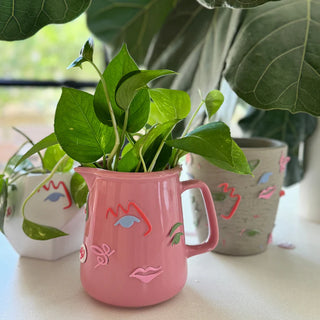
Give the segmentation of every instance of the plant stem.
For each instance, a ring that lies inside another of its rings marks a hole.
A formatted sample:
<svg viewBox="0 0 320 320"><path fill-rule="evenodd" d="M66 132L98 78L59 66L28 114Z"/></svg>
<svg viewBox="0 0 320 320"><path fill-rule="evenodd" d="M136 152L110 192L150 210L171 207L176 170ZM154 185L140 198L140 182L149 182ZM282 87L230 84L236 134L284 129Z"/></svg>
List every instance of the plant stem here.
<svg viewBox="0 0 320 320"><path fill-rule="evenodd" d="M109 95L107 90L107 86L104 78L100 71L93 61L89 61L95 69L99 75L103 88L107 103L112 123L114 129L115 137L115 144L113 148L108 157L107 164L107 168L112 171L113 158L116 154L121 145L120 140L119 133L117 129L117 124L115 116L112 107ZM105 159L105 154L104 157Z"/></svg>
<svg viewBox="0 0 320 320"><path fill-rule="evenodd" d="M188 124L184 130L181 136L182 139L188 132L189 131L193 121L194 121L194 120L200 109L205 102L203 99L200 104L195 111L192 116Z"/></svg>
<svg viewBox="0 0 320 320"><path fill-rule="evenodd" d="M153 170L157 160L161 152L166 140L171 132L171 130L170 130L161 142L153 159L148 169L148 172L152 172Z"/></svg>
<svg viewBox="0 0 320 320"><path fill-rule="evenodd" d="M56 172L58 168L64 161L68 160L69 156L68 155L64 155L57 163L52 170L48 177L35 187L34 189L28 196L24 201L22 207L22 215L25 220L25 207L27 203L38 191L38 190L48 182Z"/></svg>
<svg viewBox="0 0 320 320"><path fill-rule="evenodd" d="M128 110L125 111L124 122L120 139L120 146L122 146L126 135L127 126L128 122L129 112ZM121 148L118 148L115 160L114 166L114 170L117 170L117 167L120 155Z"/></svg>
<svg viewBox="0 0 320 320"><path fill-rule="evenodd" d="M140 150L139 148L139 153L140 159L144 169L144 172L148 172L145 162L143 158L142 152L143 146L141 146Z"/></svg>

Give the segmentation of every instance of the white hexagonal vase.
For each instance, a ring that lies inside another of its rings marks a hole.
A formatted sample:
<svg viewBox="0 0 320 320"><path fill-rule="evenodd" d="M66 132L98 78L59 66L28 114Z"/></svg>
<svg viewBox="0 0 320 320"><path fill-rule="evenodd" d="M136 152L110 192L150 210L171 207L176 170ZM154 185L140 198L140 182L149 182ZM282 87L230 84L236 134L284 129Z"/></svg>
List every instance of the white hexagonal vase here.
<svg viewBox="0 0 320 320"><path fill-rule="evenodd" d="M35 240L28 237L24 232L22 228L23 218L21 210L23 202L36 186L40 184L48 175L44 174L29 174L19 178L16 182L14 187L9 189L8 198L7 210L4 222L4 233L8 240L19 255L29 257L47 260L55 260L71 253L79 250L81 246L84 232L85 219L84 208L80 209L73 203L70 190L71 172L54 174L50 181L43 186L39 190L27 203L25 209L25 215L27 219L38 224L44 225L56 228L68 234L68 235L48 240Z"/></svg>

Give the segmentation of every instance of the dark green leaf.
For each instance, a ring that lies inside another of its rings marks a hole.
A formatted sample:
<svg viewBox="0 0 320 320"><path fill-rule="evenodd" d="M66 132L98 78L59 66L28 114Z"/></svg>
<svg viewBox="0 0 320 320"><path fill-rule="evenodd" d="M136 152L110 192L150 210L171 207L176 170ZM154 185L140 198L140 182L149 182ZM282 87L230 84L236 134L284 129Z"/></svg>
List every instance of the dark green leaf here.
<svg viewBox="0 0 320 320"><path fill-rule="evenodd" d="M315 115L320 115L320 64L319 53L320 11L319 0L283 0L279 2L271 2L263 6L247 11L243 22L228 57L226 69L226 78L235 92L250 105L262 109L285 109L295 113L303 111Z"/></svg>
<svg viewBox="0 0 320 320"><path fill-rule="evenodd" d="M124 111L118 107L115 98L115 94L117 86L120 80L127 74L132 72L139 71L137 65L128 52L126 45L123 45L120 51L112 60L108 65L106 69L103 74L103 77L106 83L108 93L113 110L119 126L122 127L123 121ZM111 118L103 86L101 80L99 82L94 95L94 109L97 116L100 121L105 124L112 126Z"/></svg>
<svg viewBox="0 0 320 320"><path fill-rule="evenodd" d="M151 81L157 78L167 75L176 73L170 70L142 70L139 72L135 72L130 76L125 79L118 87L116 93L116 101L118 105L121 109L126 110L129 108L130 104L138 90L144 87Z"/></svg>
<svg viewBox="0 0 320 320"><path fill-rule="evenodd" d="M294 114L284 110L273 110L269 111L257 110L252 109L250 114L239 122L240 127L250 136L263 137L285 141L288 145L288 154L291 159L287 166L286 175L284 183L287 186L291 185L301 180L303 176L303 161L299 160L299 155L301 150L301 144L307 140L307 138L311 136L315 129L317 124L317 118L304 113Z"/></svg>
<svg viewBox="0 0 320 320"><path fill-rule="evenodd" d="M111 151L114 144L114 132L112 128L102 124L97 118L93 109L93 96L87 93L75 89L67 88L63 88L61 97L56 109L54 126L56 135L60 145L67 154L73 159L81 163L89 163L97 160L104 155Z"/></svg>
<svg viewBox="0 0 320 320"><path fill-rule="evenodd" d="M209 9L211 9L217 7L223 7L244 8L248 8L258 6L263 4L269 1L281 1L279 0L197 0L200 4Z"/></svg>
<svg viewBox="0 0 320 320"><path fill-rule="evenodd" d="M4 233L3 227L4 225L4 220L6 213L7 205L7 201L8 191L7 184L6 180L2 177L0 179L0 231Z"/></svg>
<svg viewBox="0 0 320 320"><path fill-rule="evenodd" d="M128 0L117 1L115 0L94 0L87 12L87 20L89 29L101 40L108 43L108 48L111 48L111 56L114 56L124 42L128 44L130 51L140 64L142 63L146 55L150 43L153 37L159 30L170 11L176 3L176 0L134 0L136 1Z"/></svg>
<svg viewBox="0 0 320 320"><path fill-rule="evenodd" d="M52 227L38 224L24 218L22 227L25 234L32 239L37 240L47 240L59 237L69 235L62 231Z"/></svg>
<svg viewBox="0 0 320 320"><path fill-rule="evenodd" d="M87 9L91 1L89 0L81 0L77 1L71 0L28 0L30 1L22 0L9 0L3 2L1 6L0 33L0 40L19 40L27 38L33 35L40 29L46 25L54 23L58 23L59 24L68 22L76 18Z"/></svg>
<svg viewBox="0 0 320 320"><path fill-rule="evenodd" d="M224 97L222 93L218 90L211 90L207 95L205 99L206 110L207 110L209 120L215 113L216 113L223 103L224 101Z"/></svg>
<svg viewBox="0 0 320 320"><path fill-rule="evenodd" d="M72 176L70 184L71 194L74 201L76 205L80 208L86 203L88 192L88 188L86 183L84 179L80 174L76 173L75 172Z"/></svg>
<svg viewBox="0 0 320 320"><path fill-rule="evenodd" d="M53 133L48 136L44 138L37 143L28 150L20 159L16 164L16 166L17 166L30 157L35 154L42 150L54 145L58 144L58 142L55 133Z"/></svg>
<svg viewBox="0 0 320 320"><path fill-rule="evenodd" d="M148 120L150 111L150 97L147 89L142 89L137 92L137 93L132 101L130 105L129 112L127 130L128 132L133 133L137 132L144 127Z"/></svg>
<svg viewBox="0 0 320 320"><path fill-rule="evenodd" d="M44 154L43 161L44 169L51 171L59 161L65 154L65 153L60 146L59 144L48 147ZM59 165L57 169L58 172L67 172L71 170L73 166L73 161L70 157L67 161Z"/></svg>
<svg viewBox="0 0 320 320"><path fill-rule="evenodd" d="M191 107L191 103L189 95L184 91L165 89L150 89L149 91L153 102L151 105L151 109L150 116L148 122L151 126L157 123L164 123L168 121L175 120L180 120L185 118L189 114Z"/></svg>

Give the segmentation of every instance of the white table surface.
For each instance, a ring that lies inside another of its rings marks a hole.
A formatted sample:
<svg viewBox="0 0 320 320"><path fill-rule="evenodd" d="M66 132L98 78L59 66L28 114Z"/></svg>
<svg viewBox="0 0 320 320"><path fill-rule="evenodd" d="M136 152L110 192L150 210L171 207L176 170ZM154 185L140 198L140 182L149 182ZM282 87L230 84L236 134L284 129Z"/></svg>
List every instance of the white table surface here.
<svg viewBox="0 0 320 320"><path fill-rule="evenodd" d="M156 306L137 309L116 308L96 301L88 296L82 288L79 279L79 267L78 252L56 261L51 262L19 257L11 247L3 235L0 235L0 320L9 320L94 319L170 319L251 320L320 320L320 225L299 218L299 191L297 186L286 189L286 196L281 199L276 225L273 234L273 242L265 252L259 255L244 257L234 257L213 253L208 253L190 258L188 262L188 278L185 288L174 298ZM290 250L279 248L278 243L289 242L295 245L295 249Z"/></svg>

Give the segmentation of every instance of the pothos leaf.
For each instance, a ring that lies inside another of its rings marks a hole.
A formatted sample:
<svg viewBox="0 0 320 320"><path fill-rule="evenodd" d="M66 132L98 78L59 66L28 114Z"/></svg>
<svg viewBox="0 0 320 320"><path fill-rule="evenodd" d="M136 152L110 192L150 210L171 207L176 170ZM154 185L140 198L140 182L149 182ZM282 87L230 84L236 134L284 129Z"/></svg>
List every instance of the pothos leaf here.
<svg viewBox="0 0 320 320"><path fill-rule="evenodd" d="M60 146L59 144L52 146L48 147L44 154L43 161L44 168L50 171L52 171L52 170L58 162L65 154L65 153ZM60 165L57 170L59 172L67 172L71 170L73 166L73 162L74 162L70 157L69 159Z"/></svg>
<svg viewBox="0 0 320 320"><path fill-rule="evenodd" d="M74 201L78 208L80 208L86 203L88 192L88 187L84 179L80 174L76 173L75 172L72 176L70 184L71 194Z"/></svg>
<svg viewBox="0 0 320 320"><path fill-rule="evenodd" d="M69 235L64 232L60 230L53 227L38 224L31 221L25 218L24 218L22 227L25 234L30 238L36 240L47 240L59 237Z"/></svg>
<svg viewBox="0 0 320 320"><path fill-rule="evenodd" d="M211 90L207 95L205 99L205 103L209 119L217 112L223 103L224 101L224 97L222 93L218 90Z"/></svg>

